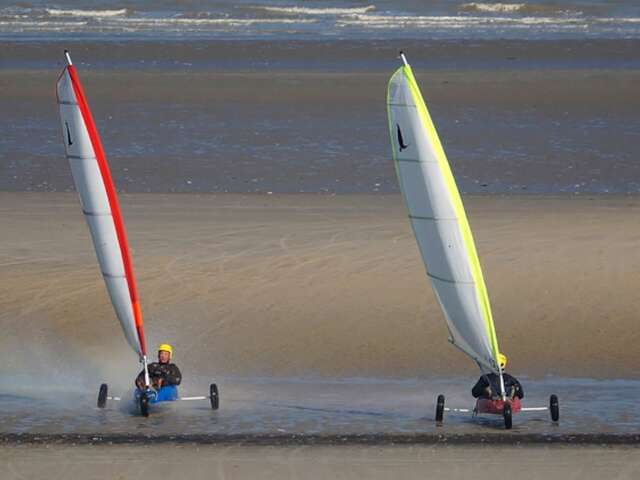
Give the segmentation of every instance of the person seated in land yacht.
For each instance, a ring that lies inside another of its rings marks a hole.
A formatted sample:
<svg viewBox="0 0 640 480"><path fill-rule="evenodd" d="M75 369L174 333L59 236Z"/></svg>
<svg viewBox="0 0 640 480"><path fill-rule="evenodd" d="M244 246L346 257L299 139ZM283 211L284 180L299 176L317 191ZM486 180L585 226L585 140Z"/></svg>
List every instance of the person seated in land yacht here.
<svg viewBox="0 0 640 480"><path fill-rule="evenodd" d="M474 398L496 399L500 397L501 390L500 385L500 378L498 374L493 373L483 374L472 389L472 394ZM498 358L503 377L505 392L508 398L513 399L516 397L521 399L525 396L520 382L514 377L503 371L507 363L507 357L499 353Z"/></svg>
<svg viewBox="0 0 640 480"><path fill-rule="evenodd" d="M148 365L149 378L150 384L149 386L158 392L158 397L155 401L166 400L174 400L178 398L177 386L180 385L182 378L181 373L177 365L171 362L173 351L172 345L167 344L161 344L158 348L158 362L154 362ZM145 390L145 373L143 369L135 380L136 387L141 391Z"/></svg>

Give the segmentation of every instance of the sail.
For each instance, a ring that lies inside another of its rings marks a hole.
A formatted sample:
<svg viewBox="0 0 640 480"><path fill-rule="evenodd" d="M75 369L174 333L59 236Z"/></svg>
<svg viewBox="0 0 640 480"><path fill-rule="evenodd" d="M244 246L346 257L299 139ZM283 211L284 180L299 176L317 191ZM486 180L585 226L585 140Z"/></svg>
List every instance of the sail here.
<svg viewBox="0 0 640 480"><path fill-rule="evenodd" d="M499 349L488 296L474 242L459 192L442 146L411 69L405 60L405 65L399 68L389 80L387 95L387 108L394 163L411 224L433 289L445 315L450 335L450 341L475 360L483 369L499 373L498 358Z"/></svg>
<svg viewBox="0 0 640 480"><path fill-rule="evenodd" d="M142 319L124 225L118 202L117 196L100 139L75 68L65 51L68 64L59 77L57 83L57 95L66 155L69 161L76 189L79 194L82 210L90 230L101 271L116 314L120 322L128 343L141 358L146 356L146 350Z"/></svg>

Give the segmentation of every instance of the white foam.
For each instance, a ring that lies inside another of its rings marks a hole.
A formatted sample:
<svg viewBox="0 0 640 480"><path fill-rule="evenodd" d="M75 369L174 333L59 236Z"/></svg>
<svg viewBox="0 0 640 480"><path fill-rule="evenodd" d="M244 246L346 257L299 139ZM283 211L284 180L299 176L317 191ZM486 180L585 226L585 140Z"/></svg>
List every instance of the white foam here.
<svg viewBox="0 0 640 480"><path fill-rule="evenodd" d="M187 18L175 17L173 18L128 18L122 19L117 23L121 24L145 26L161 26L184 25L220 25L237 26L267 24L301 24L316 23L316 20L310 19L271 18L267 19L235 18Z"/></svg>
<svg viewBox="0 0 640 480"><path fill-rule="evenodd" d="M343 8L324 8L302 7L289 6L289 7L257 6L255 8L271 12L292 14L315 15L334 15L338 16L343 15L351 15L368 13L376 9L374 5L370 5L365 7Z"/></svg>
<svg viewBox="0 0 640 480"><path fill-rule="evenodd" d="M594 19L595 24L596 23L609 23L613 24L620 23L620 24L625 23L632 23L630 24L640 23L640 18L632 18L634 17L626 18L613 17L611 18L598 18Z"/></svg>
<svg viewBox="0 0 640 480"><path fill-rule="evenodd" d="M64 9L46 8L45 10L49 16L61 16L84 17L112 17L125 16L127 13L127 9L107 10L93 10L71 9Z"/></svg>
<svg viewBox="0 0 640 480"><path fill-rule="evenodd" d="M419 28L436 27L454 29L489 26L514 27L520 27L530 25L560 25L587 26L588 22L581 18L529 17L516 18L510 17L453 16L397 16L375 15L357 15L352 18L341 19L336 22L338 26L343 27L356 26L374 28L399 28L406 27Z"/></svg>
<svg viewBox="0 0 640 480"><path fill-rule="evenodd" d="M505 13L516 12L521 10L526 7L526 3L484 3L473 2L469 3L465 3L460 6L461 9L470 10L474 10L479 12L498 13Z"/></svg>
<svg viewBox="0 0 640 480"><path fill-rule="evenodd" d="M129 17L117 16L106 18L97 25L91 25L88 18L65 16L67 17L52 17L48 20L39 19L35 20L19 19L5 20L0 18L0 28L20 32L36 32L40 31L57 32L65 31L70 32L78 32L90 30L105 32L176 32L187 31L192 32L219 31L224 32L237 30L239 28L254 26L275 29L280 25L284 29L286 25L312 24L318 22L314 19L272 18L265 19L247 18L184 18L180 17L162 18Z"/></svg>
<svg viewBox="0 0 640 480"><path fill-rule="evenodd" d="M65 22L63 21L40 21L18 20L16 21L0 21L0 26L7 27L18 27L32 29L36 30L45 27L48 29L52 29L56 31L66 28L71 27L86 26L88 22L84 21Z"/></svg>

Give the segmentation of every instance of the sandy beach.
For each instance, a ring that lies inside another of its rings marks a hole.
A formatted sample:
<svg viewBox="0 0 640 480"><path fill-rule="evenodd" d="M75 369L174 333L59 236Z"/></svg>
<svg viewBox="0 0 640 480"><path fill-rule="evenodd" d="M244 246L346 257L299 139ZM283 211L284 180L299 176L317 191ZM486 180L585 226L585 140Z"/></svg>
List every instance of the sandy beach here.
<svg viewBox="0 0 640 480"><path fill-rule="evenodd" d="M637 479L640 475L639 283L640 193L639 131L640 9L636 2L465 2L457 0L392 2L231 2L38 0L0 5L0 272L0 478L139 478L153 476L197 478L407 478ZM427 279L401 198L390 155L385 93L389 76L400 66L399 49L407 53L466 204L490 297L501 351L509 356L508 371L522 380L526 412L517 413L510 431L499 416L474 415L470 388L478 378L478 367L448 343L444 319ZM156 404L146 419L134 404L132 382L141 365L125 341L106 291L65 158L54 89L66 48L71 52L102 139L123 210L150 350L160 343L171 342L184 377L179 401ZM560 398L560 422L551 422L547 408L551 393ZM220 387L220 408L215 411L206 396L213 381ZM108 383L110 397L104 409L96 407L98 385ZM434 421L436 395L446 396L444 423Z"/></svg>
<svg viewBox="0 0 640 480"><path fill-rule="evenodd" d="M399 196L235 195L123 195L122 200L150 342L154 344L169 338L176 346L184 369L200 375L214 369L221 375L312 375L332 377L366 376L411 377L468 372L469 361L446 342L446 327L427 281ZM640 200L623 197L469 197L465 198L491 298L501 349L511 355L511 371L534 376L635 378L639 335L637 328L639 259L636 247L640 232L636 219L640 209ZM1 193L0 312L5 333L0 340L3 375L23 371L47 377L50 373L73 370L83 377L130 365L134 359L122 337L100 277L88 233L75 194Z"/></svg>
<svg viewBox="0 0 640 480"><path fill-rule="evenodd" d="M318 447L281 448L275 447L225 447L178 445L174 446L119 446L81 447L59 446L39 447L13 446L0 448L0 463L3 467L2 477L8 480L45 477L55 480L74 476L88 479L117 478L137 478L156 475L160 469L167 476L187 476L191 479L238 479L253 478L276 479L321 479L332 478L355 479L386 479L392 476L405 479L432 478L455 479L471 477L481 479L493 479L508 471L517 472L518 477L524 479L599 479L604 477L620 479L635 479L640 473L640 451L636 448L588 447L540 447L532 448L506 447L498 450L492 447L443 447L417 446L406 448L389 446L383 447L365 447L349 446L340 448Z"/></svg>

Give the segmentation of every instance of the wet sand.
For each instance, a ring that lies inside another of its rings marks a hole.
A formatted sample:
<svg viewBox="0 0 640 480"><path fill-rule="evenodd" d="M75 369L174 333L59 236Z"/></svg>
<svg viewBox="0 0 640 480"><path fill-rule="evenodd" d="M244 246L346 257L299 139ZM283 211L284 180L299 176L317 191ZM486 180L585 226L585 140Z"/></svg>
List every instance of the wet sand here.
<svg viewBox="0 0 640 480"><path fill-rule="evenodd" d="M387 71L397 65L397 52L402 49L410 55L419 56L427 67L440 69L517 68L637 68L640 64L639 39L498 40L417 40L413 39L357 40L336 39L318 40L207 40L141 40L125 39L112 41L68 38L55 41L0 41L0 63L6 68L33 69L60 66L62 50L66 48L85 62L102 69L111 69L115 66L130 69L203 69L253 71L294 70L343 71Z"/></svg>
<svg viewBox="0 0 640 480"><path fill-rule="evenodd" d="M79 48L74 56L119 189L126 192L257 193L398 193L390 155L385 104L386 82L399 63L393 50L370 53L365 44L331 43L260 45L240 43L197 46L169 43L166 51L156 44L98 43ZM640 127L637 112L640 106L637 44L621 42L593 44L600 57L579 43L481 43L477 45L416 45L409 55L461 189L469 193L624 193L640 191L640 167L634 147L638 142ZM0 110L10 113L0 118L0 130L6 132L0 151L0 191L71 191L72 183L64 155L53 88L62 66L61 44L43 46L49 57L30 43L7 44L18 50L0 62ZM441 57L436 47L442 46L450 55ZM182 47L192 58L179 56ZM315 58L311 66L303 60Z"/></svg>
<svg viewBox="0 0 640 480"><path fill-rule="evenodd" d="M182 367L193 375L288 376L417 378L425 376L474 374L467 358L448 344L445 324L429 285L399 196L231 195L123 195L122 200L150 344L172 340ZM510 370L519 375L636 379L639 337L637 322L640 261L638 254L640 200L628 197L466 197L466 202L491 298L501 349L511 356ZM135 359L124 342L105 291L75 194L0 193L3 239L0 249L0 319L5 333L0 337L1 375L14 376L19 372L45 379L52 375L88 379L98 375L113 377L134 375Z"/></svg>
<svg viewBox="0 0 640 480"><path fill-rule="evenodd" d="M137 478L156 475L160 471L166 476L173 477L180 476L192 479L233 479L256 478L291 479L304 478L385 479L392 477L407 479L430 478L455 479L466 478L495 479L510 471L520 479L578 479L582 480L608 478L633 479L640 475L640 450L632 447L559 447L555 446L530 448L508 447L439 447L427 446L399 447L362 447L352 446L330 447L298 447L294 448L233 446L229 447L183 445L157 445L153 446L85 446L81 447L59 446L36 447L24 446L4 446L0 451L1 476L7 480L45 477L53 480L73 477L89 479L116 478Z"/></svg>

